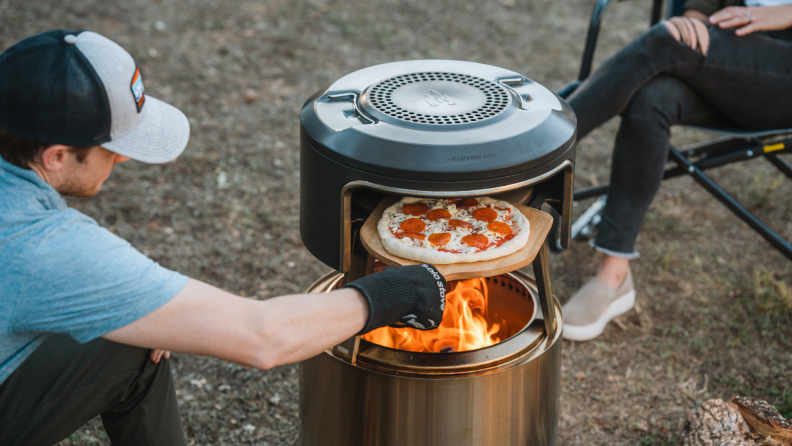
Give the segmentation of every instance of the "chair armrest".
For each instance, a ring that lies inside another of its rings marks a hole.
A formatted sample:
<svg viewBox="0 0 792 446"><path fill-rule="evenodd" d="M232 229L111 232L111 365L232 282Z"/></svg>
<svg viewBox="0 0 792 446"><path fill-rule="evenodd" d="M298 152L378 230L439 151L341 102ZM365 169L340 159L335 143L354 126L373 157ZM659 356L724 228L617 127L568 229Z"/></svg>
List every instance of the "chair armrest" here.
<svg viewBox="0 0 792 446"><path fill-rule="evenodd" d="M589 26L582 59L581 63L581 67L578 80L582 81L586 79L591 72L592 64L600 29L601 22L608 5L611 0L597 0L591 15Z"/></svg>
<svg viewBox="0 0 792 446"><path fill-rule="evenodd" d="M663 0L653 0L652 10L651 17L650 26L657 24L661 19ZM681 4L684 3L684 0L669 0L669 10L673 9L675 4L677 3Z"/></svg>
<svg viewBox="0 0 792 446"><path fill-rule="evenodd" d="M565 99L575 91L582 83L582 81L578 80L568 82L555 93L562 98Z"/></svg>

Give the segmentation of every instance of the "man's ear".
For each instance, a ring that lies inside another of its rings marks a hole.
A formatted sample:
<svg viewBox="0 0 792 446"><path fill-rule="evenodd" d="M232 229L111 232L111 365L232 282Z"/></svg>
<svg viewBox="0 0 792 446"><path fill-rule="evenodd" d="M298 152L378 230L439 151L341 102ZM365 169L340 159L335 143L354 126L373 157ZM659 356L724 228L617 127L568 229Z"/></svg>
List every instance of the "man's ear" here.
<svg viewBox="0 0 792 446"><path fill-rule="evenodd" d="M41 152L39 161L40 161L43 168L48 171L55 172L60 171L62 168L71 147L68 146L56 144L54 145L50 145Z"/></svg>

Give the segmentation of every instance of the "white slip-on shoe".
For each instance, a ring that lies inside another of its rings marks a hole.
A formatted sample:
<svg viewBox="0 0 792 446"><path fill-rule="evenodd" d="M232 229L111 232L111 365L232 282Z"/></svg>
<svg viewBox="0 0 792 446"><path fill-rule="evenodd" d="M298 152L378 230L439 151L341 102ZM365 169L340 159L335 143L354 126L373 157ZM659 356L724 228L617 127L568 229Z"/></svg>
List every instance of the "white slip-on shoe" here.
<svg viewBox="0 0 792 446"><path fill-rule="evenodd" d="M619 289L614 291L603 281L595 277L585 284L563 307L564 322L563 337L568 340L577 341L587 341L595 338L602 334L608 322L632 309L635 304L635 292L631 272L628 273Z"/></svg>

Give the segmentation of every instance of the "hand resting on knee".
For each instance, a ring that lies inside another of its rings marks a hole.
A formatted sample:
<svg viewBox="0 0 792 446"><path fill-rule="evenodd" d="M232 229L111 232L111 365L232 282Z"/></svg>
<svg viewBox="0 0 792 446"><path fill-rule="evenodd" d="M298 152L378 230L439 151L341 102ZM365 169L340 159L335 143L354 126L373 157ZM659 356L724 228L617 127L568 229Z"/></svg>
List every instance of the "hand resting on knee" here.
<svg viewBox="0 0 792 446"><path fill-rule="evenodd" d="M722 29L737 28L734 33L739 36L744 36L757 31L774 31L783 30L792 27L792 4L785 5L753 7L728 7L716 12L709 17L699 11L691 9L686 10L683 17L673 17L662 22L676 40L705 56L709 48L710 38L707 23L717 26Z"/></svg>
<svg viewBox="0 0 792 446"><path fill-rule="evenodd" d="M739 36L744 36L757 31L778 31L792 28L792 3L774 6L728 7L718 11L709 17L709 22L723 29L736 28L735 34Z"/></svg>

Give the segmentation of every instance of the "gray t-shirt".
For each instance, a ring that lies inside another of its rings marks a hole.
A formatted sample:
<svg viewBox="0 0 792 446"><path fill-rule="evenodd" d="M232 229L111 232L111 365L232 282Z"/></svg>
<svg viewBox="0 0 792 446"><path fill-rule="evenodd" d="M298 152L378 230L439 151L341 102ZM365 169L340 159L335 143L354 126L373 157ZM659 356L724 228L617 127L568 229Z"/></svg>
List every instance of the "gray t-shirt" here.
<svg viewBox="0 0 792 446"><path fill-rule="evenodd" d="M137 251L126 242L100 226L92 219L67 206L62 197L33 171L19 168L0 158L0 384L45 340L48 333L67 334L84 343L133 322L165 304L186 285L188 277L164 268Z"/></svg>

